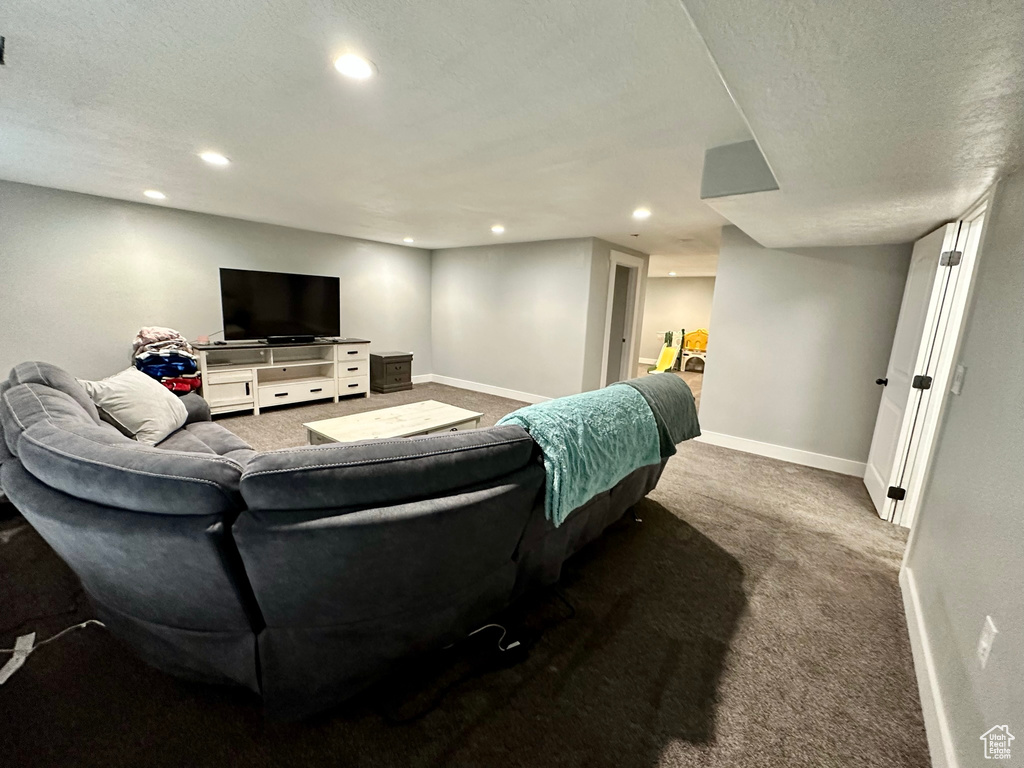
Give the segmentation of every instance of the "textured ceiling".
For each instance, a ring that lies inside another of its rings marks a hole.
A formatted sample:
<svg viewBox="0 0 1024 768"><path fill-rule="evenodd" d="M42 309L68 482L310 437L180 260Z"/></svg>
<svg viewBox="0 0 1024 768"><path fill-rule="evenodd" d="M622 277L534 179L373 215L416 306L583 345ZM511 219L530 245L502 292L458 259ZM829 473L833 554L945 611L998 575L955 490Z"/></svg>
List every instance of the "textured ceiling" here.
<svg viewBox="0 0 1024 768"><path fill-rule="evenodd" d="M779 182L781 190L707 201L753 238L770 247L908 242L965 211L1003 173L1020 164L1024 152L1024 2L1020 0L919 0L915 2L810 0L750 4L749 0L685 0L685 4Z"/></svg>
<svg viewBox="0 0 1024 768"><path fill-rule="evenodd" d="M167 206L392 242L411 236L422 248L492 243L491 224L504 223L507 242L592 235L652 253L716 252L722 218L698 199L704 149L749 138L748 131L679 1L524 0L514 3L289 0L201 2L180 0L6 0L0 13L0 33L7 37L7 66L0 69L0 178L142 202L148 187L166 192ZM332 58L351 49L375 61L379 75L363 83L342 79L331 67ZM234 160L226 170L205 166L195 154L210 148ZM633 222L630 212L641 204L655 212L647 222Z"/></svg>
<svg viewBox="0 0 1024 768"><path fill-rule="evenodd" d="M717 272L717 265L718 257L717 253L697 255L651 255L648 267L648 277L696 277L715 276Z"/></svg>

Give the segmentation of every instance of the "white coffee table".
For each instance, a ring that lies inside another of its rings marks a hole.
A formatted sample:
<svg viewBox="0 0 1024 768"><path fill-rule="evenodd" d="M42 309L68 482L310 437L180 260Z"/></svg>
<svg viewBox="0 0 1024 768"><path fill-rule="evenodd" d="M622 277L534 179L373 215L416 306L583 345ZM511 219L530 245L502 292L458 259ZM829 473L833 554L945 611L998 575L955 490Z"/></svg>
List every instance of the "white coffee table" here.
<svg viewBox="0 0 1024 768"><path fill-rule="evenodd" d="M483 414L432 400L386 408L303 424L307 431L308 444L313 445L381 438L404 437L478 428Z"/></svg>

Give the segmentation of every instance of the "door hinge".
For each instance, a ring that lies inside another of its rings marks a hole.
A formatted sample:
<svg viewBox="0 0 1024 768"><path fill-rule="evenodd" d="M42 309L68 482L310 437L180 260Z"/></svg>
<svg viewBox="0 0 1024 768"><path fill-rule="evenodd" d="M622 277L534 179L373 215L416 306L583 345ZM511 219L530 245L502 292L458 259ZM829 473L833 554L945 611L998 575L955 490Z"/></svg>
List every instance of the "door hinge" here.
<svg viewBox="0 0 1024 768"><path fill-rule="evenodd" d="M893 486L889 486L887 493L887 498L896 500L897 501L901 501L905 499L906 491L904 488Z"/></svg>
<svg viewBox="0 0 1024 768"><path fill-rule="evenodd" d="M947 266L952 267L960 264L962 256L962 251L946 251L941 253L940 260L940 266Z"/></svg>
<svg viewBox="0 0 1024 768"><path fill-rule="evenodd" d="M923 375L915 375L912 382L912 386L914 389L927 390L931 388L932 382L933 380L931 376Z"/></svg>

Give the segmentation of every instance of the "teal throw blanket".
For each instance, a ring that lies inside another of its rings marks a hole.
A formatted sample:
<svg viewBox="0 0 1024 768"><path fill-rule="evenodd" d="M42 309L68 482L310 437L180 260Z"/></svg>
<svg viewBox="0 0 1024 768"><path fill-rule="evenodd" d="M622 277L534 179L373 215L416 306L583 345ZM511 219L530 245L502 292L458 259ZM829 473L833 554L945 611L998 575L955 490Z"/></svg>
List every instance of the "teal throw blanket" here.
<svg viewBox="0 0 1024 768"><path fill-rule="evenodd" d="M668 458L676 453L676 444L701 435L694 396L687 383L672 373L655 374L616 383L629 386L639 391L649 405L657 423L662 458Z"/></svg>
<svg viewBox="0 0 1024 768"><path fill-rule="evenodd" d="M615 386L525 407L502 418L497 424L515 424L525 428L542 449L547 478L545 505L546 516L557 527L570 513L596 495L612 488L622 479L640 467L660 463L659 432L653 413L644 397L633 387Z"/></svg>

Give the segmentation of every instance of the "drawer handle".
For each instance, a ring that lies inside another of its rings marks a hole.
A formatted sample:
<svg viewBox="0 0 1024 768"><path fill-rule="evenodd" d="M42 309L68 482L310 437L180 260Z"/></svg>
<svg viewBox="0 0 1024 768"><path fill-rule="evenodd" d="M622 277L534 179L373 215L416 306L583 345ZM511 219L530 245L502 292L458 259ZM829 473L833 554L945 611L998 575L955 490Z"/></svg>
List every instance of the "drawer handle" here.
<svg viewBox="0 0 1024 768"><path fill-rule="evenodd" d="M356 371L358 370L358 366L356 367L349 367L347 370L351 372L352 371Z"/></svg>
<svg viewBox="0 0 1024 768"><path fill-rule="evenodd" d="M321 392L324 390L321 388L314 388L316 389L311 389L310 392L313 393Z"/></svg>
<svg viewBox="0 0 1024 768"><path fill-rule="evenodd" d="M351 388L358 387L359 385L359 383L351 383L353 384L349 384L348 387Z"/></svg>
<svg viewBox="0 0 1024 768"><path fill-rule="evenodd" d="M351 355L352 354L358 354L358 350L348 350L347 353Z"/></svg>
<svg viewBox="0 0 1024 768"><path fill-rule="evenodd" d="M245 394L246 396L250 396L251 392L250 391L250 383L246 381L245 386Z"/></svg>
<svg viewBox="0 0 1024 768"><path fill-rule="evenodd" d="M289 393L288 392L284 392L282 393L277 393L273 396L278 397L287 397Z"/></svg>

